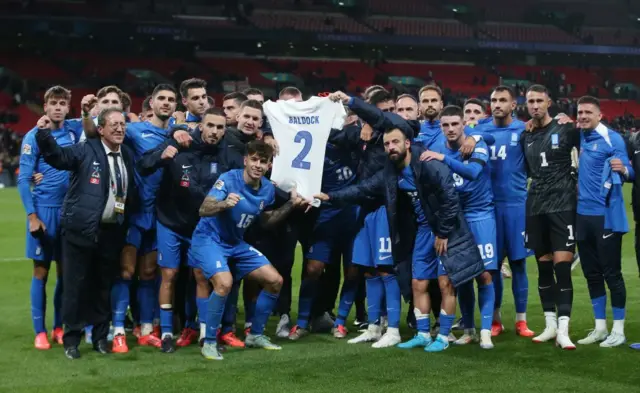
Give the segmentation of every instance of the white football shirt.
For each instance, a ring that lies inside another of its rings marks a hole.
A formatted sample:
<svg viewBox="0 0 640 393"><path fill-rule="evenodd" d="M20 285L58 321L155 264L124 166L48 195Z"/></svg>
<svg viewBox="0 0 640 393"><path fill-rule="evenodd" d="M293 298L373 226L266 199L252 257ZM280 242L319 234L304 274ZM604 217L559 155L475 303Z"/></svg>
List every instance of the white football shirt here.
<svg viewBox="0 0 640 393"><path fill-rule="evenodd" d="M266 102L263 107L276 140L279 146L279 154L274 158L271 176L271 180L287 190L292 184L296 184L298 194L308 199L321 192L321 187L326 146L331 129L342 129L346 116L346 112L342 104L333 102L327 98L313 97L306 101L298 102L291 100L274 102L270 101Z"/></svg>

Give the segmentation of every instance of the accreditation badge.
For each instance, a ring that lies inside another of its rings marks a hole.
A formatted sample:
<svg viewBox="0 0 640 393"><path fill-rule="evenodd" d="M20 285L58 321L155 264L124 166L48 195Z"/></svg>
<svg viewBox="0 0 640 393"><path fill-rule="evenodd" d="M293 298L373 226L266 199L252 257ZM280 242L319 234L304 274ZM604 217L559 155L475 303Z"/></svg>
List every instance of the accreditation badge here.
<svg viewBox="0 0 640 393"><path fill-rule="evenodd" d="M115 202L115 207L114 209L117 214L124 214L125 210L125 204L124 199L120 197L116 197Z"/></svg>

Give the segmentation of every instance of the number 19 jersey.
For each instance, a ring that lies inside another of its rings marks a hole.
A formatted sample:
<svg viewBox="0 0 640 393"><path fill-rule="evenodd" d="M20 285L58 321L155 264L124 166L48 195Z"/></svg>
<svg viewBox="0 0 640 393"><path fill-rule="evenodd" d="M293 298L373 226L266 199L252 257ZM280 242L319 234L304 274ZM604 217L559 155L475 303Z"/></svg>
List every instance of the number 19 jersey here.
<svg viewBox="0 0 640 393"><path fill-rule="evenodd" d="M298 102L291 100L264 103L264 110L279 146L280 153L274 159L271 178L274 182L285 184L293 181L297 186L297 192L305 198L310 198L321 191L325 151L331 129L342 129L346 117L346 113L342 104L333 102L327 98L313 97L303 102Z"/></svg>

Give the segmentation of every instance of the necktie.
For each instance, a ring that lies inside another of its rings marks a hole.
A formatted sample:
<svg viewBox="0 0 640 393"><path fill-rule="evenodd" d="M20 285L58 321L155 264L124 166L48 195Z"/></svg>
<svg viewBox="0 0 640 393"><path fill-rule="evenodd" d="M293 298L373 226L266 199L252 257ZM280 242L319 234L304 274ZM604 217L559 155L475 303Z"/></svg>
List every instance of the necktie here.
<svg viewBox="0 0 640 393"><path fill-rule="evenodd" d="M120 157L120 153L114 152L110 152L109 154L113 159L114 169L115 173L116 193L116 199L119 201L124 202L124 197L123 178L118 160L118 157ZM124 221L124 216L120 213L116 213L116 219L119 224L122 224Z"/></svg>

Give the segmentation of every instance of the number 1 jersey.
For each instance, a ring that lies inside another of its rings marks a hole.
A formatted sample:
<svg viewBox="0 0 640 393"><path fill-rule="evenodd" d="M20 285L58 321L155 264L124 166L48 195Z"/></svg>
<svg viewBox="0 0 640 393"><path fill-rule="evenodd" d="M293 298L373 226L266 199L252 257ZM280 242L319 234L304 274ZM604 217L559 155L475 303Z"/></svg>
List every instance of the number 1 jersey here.
<svg viewBox="0 0 640 393"><path fill-rule="evenodd" d="M342 129L346 116L346 112L342 104L333 102L327 98L313 97L306 101L298 102L291 100L264 103L264 110L269 122L275 138L279 145L279 154L274 159L271 176L271 180L279 184L286 184L294 181L297 186L297 191L301 196L311 199L314 194L318 194L321 190L325 150L331 129Z"/></svg>

